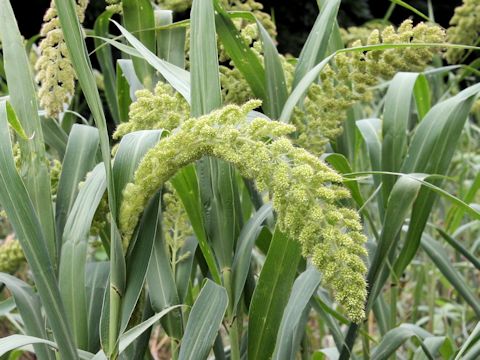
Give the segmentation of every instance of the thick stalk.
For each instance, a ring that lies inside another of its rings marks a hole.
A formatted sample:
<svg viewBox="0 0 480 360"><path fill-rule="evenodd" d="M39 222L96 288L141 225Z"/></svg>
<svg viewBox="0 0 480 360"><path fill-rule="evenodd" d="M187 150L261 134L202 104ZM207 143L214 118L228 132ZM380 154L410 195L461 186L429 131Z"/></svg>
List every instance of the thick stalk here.
<svg viewBox="0 0 480 360"><path fill-rule="evenodd" d="M235 312L234 305L233 286L231 276L231 269L224 269L223 274L224 283L228 293L229 297L229 305L227 311L227 317L230 325L229 330L229 334L230 346L231 350L230 357L231 360L241 360L239 345L240 341L239 337L238 324L238 318Z"/></svg>
<svg viewBox="0 0 480 360"><path fill-rule="evenodd" d="M354 344L358 329L358 324L354 323L351 323L346 336L345 341L340 354L339 360L346 360L350 359L351 352Z"/></svg>
<svg viewBox="0 0 480 360"><path fill-rule="evenodd" d="M363 325L364 334L362 338L363 356L364 359L367 360L370 358L370 352L369 335L368 337L369 331L369 323L367 322L366 321Z"/></svg>

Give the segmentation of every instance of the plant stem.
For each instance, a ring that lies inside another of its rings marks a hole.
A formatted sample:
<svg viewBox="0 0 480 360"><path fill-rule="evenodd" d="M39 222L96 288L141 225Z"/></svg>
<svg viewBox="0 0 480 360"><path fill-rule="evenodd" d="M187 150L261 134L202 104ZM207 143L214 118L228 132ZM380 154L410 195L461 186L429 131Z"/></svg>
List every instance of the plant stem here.
<svg viewBox="0 0 480 360"><path fill-rule="evenodd" d="M172 360L177 360L178 358L179 353L178 352L179 348L179 344L176 340L176 339L171 338L171 356Z"/></svg>
<svg viewBox="0 0 480 360"><path fill-rule="evenodd" d="M230 349L231 347L230 360L240 360L241 356L240 355L239 343L240 343L238 328L237 317L235 313L234 305L234 301L233 286L231 276L231 269L228 268L223 270L223 274L224 284L229 296L229 305L227 311L227 316L230 325L229 329Z"/></svg>
<svg viewBox="0 0 480 360"><path fill-rule="evenodd" d="M430 271L432 280L429 283L429 288L428 303L430 322L429 320L428 330L432 333L434 332L435 326L434 321L435 323L435 294L436 284L434 278L434 271L432 270Z"/></svg>
<svg viewBox="0 0 480 360"><path fill-rule="evenodd" d="M396 324L397 301L398 297L398 282L395 276L395 273L393 273L392 276L395 279L392 279L390 290L390 311L389 330L395 328ZM390 357L391 360L395 360L397 355L393 354Z"/></svg>
<svg viewBox="0 0 480 360"><path fill-rule="evenodd" d="M241 356L240 357L239 340L239 336L237 320L236 318L231 322L229 335L231 351L230 356L231 360L240 360Z"/></svg>
<svg viewBox="0 0 480 360"><path fill-rule="evenodd" d="M363 357L365 360L369 359L370 355L370 347L368 335L369 331L368 321L363 324L364 332L364 336L362 337Z"/></svg>

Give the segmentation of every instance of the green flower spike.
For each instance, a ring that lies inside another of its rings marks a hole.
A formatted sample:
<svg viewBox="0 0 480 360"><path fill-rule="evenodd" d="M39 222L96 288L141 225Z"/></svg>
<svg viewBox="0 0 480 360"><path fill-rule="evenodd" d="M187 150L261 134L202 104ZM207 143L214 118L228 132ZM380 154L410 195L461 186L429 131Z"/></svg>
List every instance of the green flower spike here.
<svg viewBox="0 0 480 360"><path fill-rule="evenodd" d="M135 93L137 101L131 104L129 114L129 121L125 123L120 124L113 135L114 139L118 139L127 134L134 131L160 128L168 130L172 130L180 125L184 121L189 118L190 108L186 100L169 85L159 81L153 93L147 90L139 90Z"/></svg>
<svg viewBox="0 0 480 360"><path fill-rule="evenodd" d="M340 53L321 71L319 84L313 83L308 91L303 108L296 108L292 117L291 122L298 128L298 137L294 142L316 154L322 154L326 143L340 135L342 131L342 123L346 118L346 111L357 102L370 100L372 96L372 88L383 79L391 79L398 71L423 71L440 47L427 48L398 48L379 51ZM434 43L443 44L445 36L444 32L439 26L420 23L413 27L412 20L405 20L396 31L391 25L387 27L381 32L375 29L370 33L366 45L408 43ZM363 45L361 41L355 41L350 45L355 48Z"/></svg>
<svg viewBox="0 0 480 360"><path fill-rule="evenodd" d="M144 156L135 173L133 182L128 184L124 190L119 219L125 247L127 246L146 204L156 191L180 169L204 156L212 156L232 163L243 177L256 180L259 191L271 191L280 229L293 239L297 239L301 245L303 256L312 258L313 263L323 272L325 283L331 287L339 303L343 305L350 319L359 323L364 317L364 304L366 296L366 285L364 277L366 269L362 259L366 254L364 247L365 237L361 234L362 227L356 212L338 205L338 201L350 197L349 192L341 186L342 178L316 157L305 150L294 146L286 136L296 130L294 126L261 118L249 120L246 114L261 105L260 101L250 101L242 106L230 105L201 117L186 120L167 137L163 139ZM145 109L145 116L149 117L150 109Z"/></svg>
<svg viewBox="0 0 480 360"><path fill-rule="evenodd" d="M0 272L3 272L12 274L16 272L26 260L24 254L20 245L19 241L11 237L7 237L2 243L0 240Z"/></svg>
<svg viewBox="0 0 480 360"><path fill-rule="evenodd" d="M450 20L450 26L447 30L447 38L450 43L468 45L479 46L478 41L480 34L480 0L463 0L462 5L455 8L454 16ZM451 64L457 64L465 54L465 49L453 48L449 48L446 53L446 59Z"/></svg>
<svg viewBox="0 0 480 360"><path fill-rule="evenodd" d="M36 63L35 68L38 72L36 76L36 81L40 83L40 88L38 94L40 100L40 104L45 110L48 117L57 117L64 109L65 104L69 102L74 93L76 76L72 65L64 38L54 1L52 1L50 7L47 11L44 17L44 23L39 34L44 37L39 46L41 54ZM85 16L85 11L88 4L88 0L78 0L77 5L77 15L82 23Z"/></svg>

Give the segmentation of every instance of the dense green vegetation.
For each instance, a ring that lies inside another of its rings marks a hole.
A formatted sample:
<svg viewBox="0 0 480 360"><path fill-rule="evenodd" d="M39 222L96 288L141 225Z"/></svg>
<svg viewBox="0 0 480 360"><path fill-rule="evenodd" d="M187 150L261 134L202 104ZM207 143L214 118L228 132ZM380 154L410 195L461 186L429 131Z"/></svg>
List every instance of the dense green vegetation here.
<svg viewBox="0 0 480 360"><path fill-rule="evenodd" d="M82 26L89 8L88 0L53 0L38 37L23 39L9 0L0 0L0 359L200 359L476 359L480 357L479 241L480 237L480 111L477 51L480 1L464 0L452 16L448 30L435 23L435 5L426 14L402 1L393 1L385 18L342 29L338 23L340 0L317 1L319 15L298 57L278 52L276 20L255 0L110 0L91 30ZM391 24L388 20L397 7L425 20ZM175 20L178 12L191 14L187 20Z"/></svg>

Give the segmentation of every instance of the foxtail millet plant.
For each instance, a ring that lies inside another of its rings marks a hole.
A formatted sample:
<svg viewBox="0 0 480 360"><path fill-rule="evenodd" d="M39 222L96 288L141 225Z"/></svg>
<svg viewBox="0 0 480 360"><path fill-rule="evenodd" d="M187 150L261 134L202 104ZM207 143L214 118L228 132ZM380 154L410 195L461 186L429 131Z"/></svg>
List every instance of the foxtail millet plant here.
<svg viewBox="0 0 480 360"><path fill-rule="evenodd" d="M476 173L478 126L468 115L480 85L464 87L455 67L440 67L445 32L437 24L406 21L396 26L370 24L343 34L336 19L341 0L311 1L321 12L299 57L277 53L275 16L254 0L109 0L92 29L82 29L87 0L55 0L45 17L37 69L38 88L24 47L32 44L21 39L9 0L0 0L0 35L4 46L0 54L0 203L10 224L0 236L16 235L0 242L0 270L14 273L20 264L21 274L0 274L0 311L1 321L0 356L16 356L15 344L32 344L37 359L140 359L162 353L175 360L233 359L288 359L322 357L389 359L397 352L399 358L422 357L449 359L479 356L477 320L480 315L476 253L480 214L477 207L480 178ZM87 50L85 37L94 36L96 48ZM92 68L89 56L96 56L102 72ZM190 18L178 21L172 10L184 17L190 8ZM478 81L473 71L464 83ZM59 121L40 121L44 114Z"/></svg>

